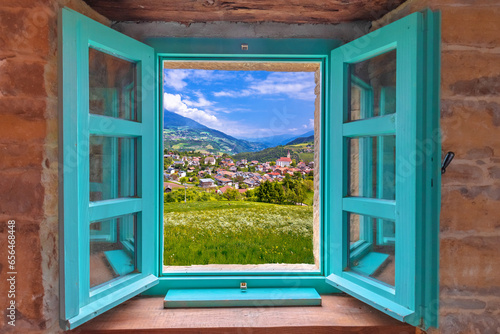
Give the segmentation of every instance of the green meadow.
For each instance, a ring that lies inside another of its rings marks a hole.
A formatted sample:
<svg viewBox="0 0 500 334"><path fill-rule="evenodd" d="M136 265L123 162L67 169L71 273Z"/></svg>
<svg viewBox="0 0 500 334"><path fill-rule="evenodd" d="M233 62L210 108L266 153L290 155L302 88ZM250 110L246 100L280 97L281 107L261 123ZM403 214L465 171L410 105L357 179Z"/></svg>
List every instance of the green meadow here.
<svg viewBox="0 0 500 334"><path fill-rule="evenodd" d="M164 265L175 266L181 266L211 264L258 264L281 263L294 264L301 263L314 264L313 249L313 206L279 205L255 202L235 201L209 201L207 202L165 203L164 212Z"/></svg>

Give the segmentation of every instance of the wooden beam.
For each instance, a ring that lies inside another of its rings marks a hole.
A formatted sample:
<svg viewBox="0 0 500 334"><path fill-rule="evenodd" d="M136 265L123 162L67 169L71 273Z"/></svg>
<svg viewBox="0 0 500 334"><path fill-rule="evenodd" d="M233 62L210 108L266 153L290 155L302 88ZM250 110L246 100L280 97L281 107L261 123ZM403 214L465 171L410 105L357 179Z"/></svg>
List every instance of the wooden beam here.
<svg viewBox="0 0 500 334"><path fill-rule="evenodd" d="M183 1L163 0L84 0L94 9L101 14L114 21L155 21L178 22L187 24L198 22L230 21L235 22L270 22L293 23L336 23L360 20L376 20L405 1L401 0L355 1L335 0L331 1L315 0L292 1L286 0L240 0L236 1L216 0L187 0Z"/></svg>

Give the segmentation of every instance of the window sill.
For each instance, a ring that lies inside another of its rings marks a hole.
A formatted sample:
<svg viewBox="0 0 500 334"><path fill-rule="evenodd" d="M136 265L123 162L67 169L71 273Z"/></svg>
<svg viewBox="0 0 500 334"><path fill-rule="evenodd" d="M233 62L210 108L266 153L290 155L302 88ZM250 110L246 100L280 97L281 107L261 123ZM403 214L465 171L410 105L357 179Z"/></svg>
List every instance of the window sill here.
<svg viewBox="0 0 500 334"><path fill-rule="evenodd" d="M274 334L313 333L382 333L386 334L415 333L415 328L394 319L351 297L340 295L322 295L322 306L296 307L271 307L219 308L163 309L163 297L136 297L103 314L74 330L75 333L141 333L145 332L172 333L238 333L270 333Z"/></svg>

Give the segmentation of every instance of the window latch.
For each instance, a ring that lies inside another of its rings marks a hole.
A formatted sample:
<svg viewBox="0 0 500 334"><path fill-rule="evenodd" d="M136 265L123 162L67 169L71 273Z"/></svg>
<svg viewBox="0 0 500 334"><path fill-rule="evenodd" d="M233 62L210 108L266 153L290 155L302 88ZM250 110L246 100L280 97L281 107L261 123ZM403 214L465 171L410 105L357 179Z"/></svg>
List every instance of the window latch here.
<svg viewBox="0 0 500 334"><path fill-rule="evenodd" d="M241 282L240 284L240 288L241 292L246 292L247 290L247 283L245 282Z"/></svg>
<svg viewBox="0 0 500 334"><path fill-rule="evenodd" d="M449 165L453 159L455 155L453 151L452 153L451 151L447 153L443 160L441 168L441 174L444 174L446 171L446 169Z"/></svg>

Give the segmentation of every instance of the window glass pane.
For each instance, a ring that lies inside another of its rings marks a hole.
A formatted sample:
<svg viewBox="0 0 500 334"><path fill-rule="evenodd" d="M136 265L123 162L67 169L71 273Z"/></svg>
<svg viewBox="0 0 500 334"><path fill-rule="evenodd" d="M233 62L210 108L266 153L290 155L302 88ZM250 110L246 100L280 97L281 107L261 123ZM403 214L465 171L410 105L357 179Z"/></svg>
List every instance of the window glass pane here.
<svg viewBox="0 0 500 334"><path fill-rule="evenodd" d="M92 288L115 278L126 275L134 271L136 267L136 248L135 244L136 236L136 227L137 213L116 218L90 223L90 287Z"/></svg>
<svg viewBox="0 0 500 334"><path fill-rule="evenodd" d="M349 175L349 196L355 196L395 200L395 136L391 135L389 136L367 137L353 138L349 139L349 149L348 154L350 174Z"/></svg>
<svg viewBox="0 0 500 334"><path fill-rule="evenodd" d="M90 201L96 201L124 197L133 197L137 195L137 173L136 169L137 155L136 151L137 143L137 139L133 138L107 137L101 136L90 136L89 172L90 190Z"/></svg>
<svg viewBox="0 0 500 334"><path fill-rule="evenodd" d="M349 213L349 238L350 242L349 255L349 269L362 275L372 278L389 285L394 286L395 282L395 225L394 221L385 220L357 214Z"/></svg>
<svg viewBox="0 0 500 334"><path fill-rule="evenodd" d="M89 47L89 113L102 115L135 121L140 120L137 108L137 93L136 70L136 64L102 52Z"/></svg>
<svg viewBox="0 0 500 334"><path fill-rule="evenodd" d="M235 62L195 61L164 61L163 80L164 244L164 273L223 271L302 272L319 270L321 262L320 225L320 182L321 66L316 62L278 62L244 61Z"/></svg>
<svg viewBox="0 0 500 334"><path fill-rule="evenodd" d="M386 53L364 61L350 65L350 106L347 120L351 121L389 114L396 112L396 96L395 92L396 80L396 49Z"/></svg>

